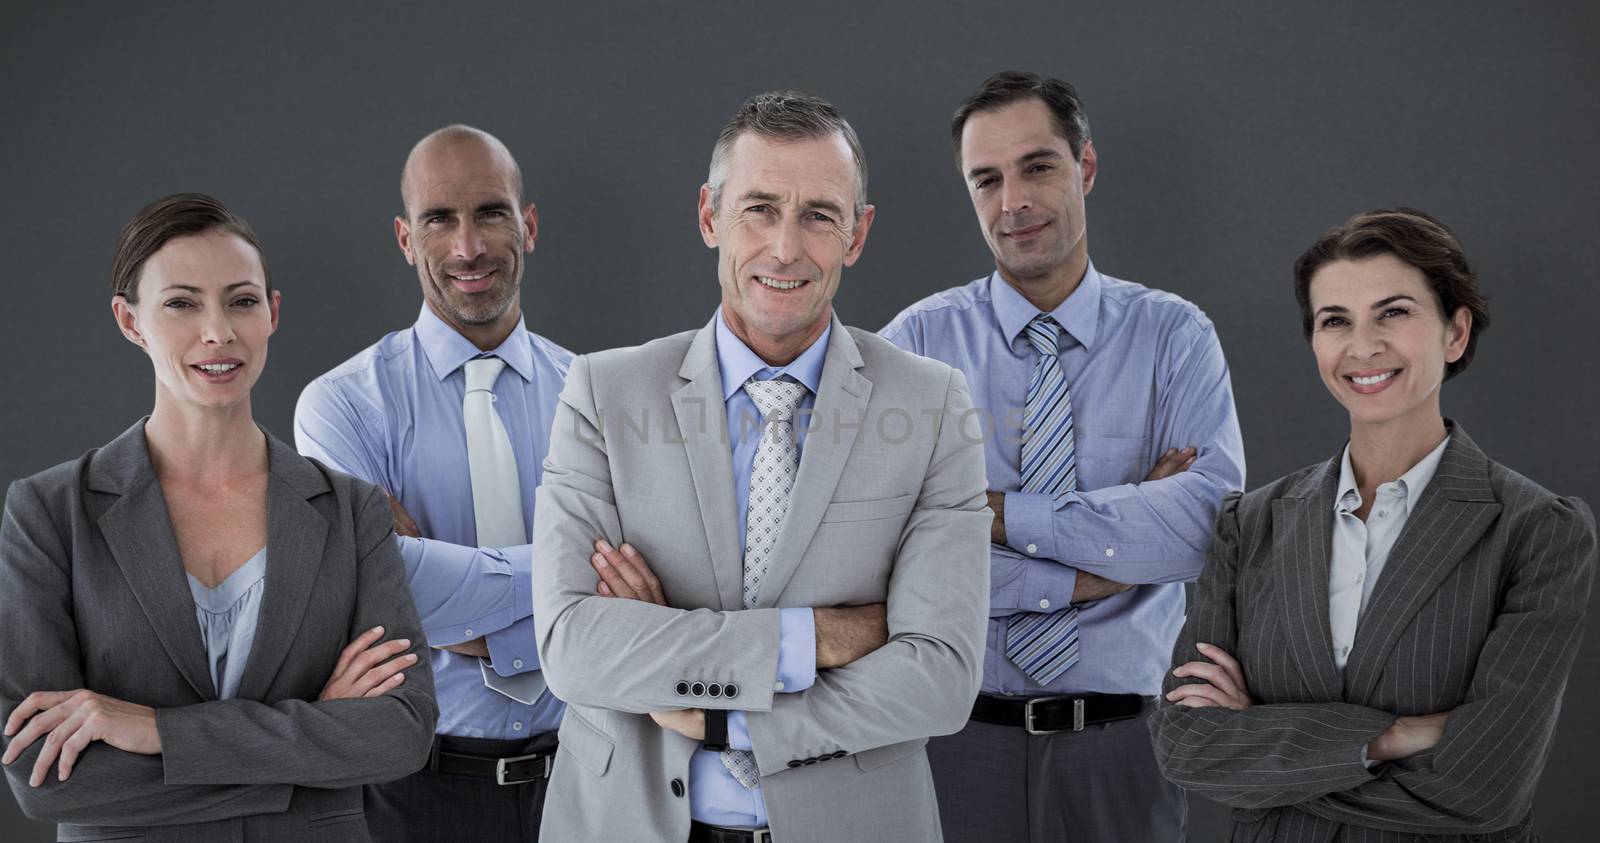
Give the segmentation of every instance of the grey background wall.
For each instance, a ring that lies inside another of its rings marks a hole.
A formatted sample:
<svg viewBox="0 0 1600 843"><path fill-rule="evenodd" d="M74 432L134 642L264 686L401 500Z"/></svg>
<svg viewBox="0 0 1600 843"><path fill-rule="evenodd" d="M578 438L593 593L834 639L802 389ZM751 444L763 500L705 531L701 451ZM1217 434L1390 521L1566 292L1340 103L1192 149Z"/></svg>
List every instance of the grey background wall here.
<svg viewBox="0 0 1600 843"><path fill-rule="evenodd" d="M1293 257L1323 229L1361 209L1404 202L1432 211L1457 229L1492 296L1494 323L1470 372L1446 388L1446 407L1490 454L1553 489L1600 503L1591 431L1600 406L1594 375L1599 304L1600 14L1592 3L973 3L539 4L485 1L468 4L359 4L231 10L214 3L9 5L0 14L0 90L5 114L0 251L11 266L0 311L0 478L8 482L105 442L150 408L149 364L115 332L107 307L110 252L120 225L147 200L182 189L212 192L250 219L264 241L285 303L269 369L254 394L257 419L286 439L296 395L310 378L415 317L421 295L391 236L399 169L410 144L433 127L461 120L497 133L520 158L542 227L523 287L528 325L581 353L703 324L717 301L713 258L695 234L693 209L716 130L741 99L764 88L799 87L829 98L854 122L867 148L878 220L862 261L847 274L836 305L846 322L876 329L911 300L988 272L991 264L951 157L946 122L956 103L992 70L1023 67L1074 80L1088 104L1102 169L1089 205L1091 254L1102 271L1174 291L1200 304L1216 323L1231 365L1253 486L1335 452L1346 430L1345 416L1324 392L1300 335L1288 274ZM1536 805L1548 840L1587 840L1600 813L1591 794L1600 726L1584 713L1600 683L1600 622L1593 621ZM52 839L0 797L0 840ZM1196 799L1192 840L1220 840L1224 812Z"/></svg>

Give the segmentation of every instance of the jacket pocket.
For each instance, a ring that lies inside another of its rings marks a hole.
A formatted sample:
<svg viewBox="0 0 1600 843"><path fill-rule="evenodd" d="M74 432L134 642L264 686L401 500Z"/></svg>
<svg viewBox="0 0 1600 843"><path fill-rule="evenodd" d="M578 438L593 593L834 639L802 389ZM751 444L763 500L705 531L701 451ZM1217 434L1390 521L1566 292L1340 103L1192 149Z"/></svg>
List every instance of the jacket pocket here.
<svg viewBox="0 0 1600 843"><path fill-rule="evenodd" d="M564 717L558 734L559 740L558 758L561 753L568 754L596 777L606 775L614 749L614 741L585 720L570 707Z"/></svg>
<svg viewBox="0 0 1600 843"><path fill-rule="evenodd" d="M927 741L927 737L888 745L867 750L854 755L858 768L864 772L885 766L915 753L921 752Z"/></svg>
<svg viewBox="0 0 1600 843"><path fill-rule="evenodd" d="M874 520L902 516L910 512L914 503L914 495L908 494L890 498L855 501L842 501L829 503L822 517L822 522L842 522Z"/></svg>

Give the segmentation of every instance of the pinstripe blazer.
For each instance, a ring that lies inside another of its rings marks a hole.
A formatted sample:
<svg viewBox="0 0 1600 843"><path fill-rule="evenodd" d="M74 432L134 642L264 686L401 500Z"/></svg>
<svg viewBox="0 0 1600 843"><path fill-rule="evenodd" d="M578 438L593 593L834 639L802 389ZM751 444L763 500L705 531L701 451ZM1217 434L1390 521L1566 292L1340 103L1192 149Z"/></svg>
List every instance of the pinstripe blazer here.
<svg viewBox="0 0 1600 843"><path fill-rule="evenodd" d="M1243 711L1163 705L1150 720L1157 759L1169 780L1233 807L1233 841L1537 841L1530 808L1554 733L1565 683L1576 652L1596 561L1595 522L1583 501L1559 497L1487 458L1458 425L1453 432L1438 469L1399 536L1364 612L1343 676L1335 669L1329 625L1329 558L1339 457L1225 501L1191 611L1174 649L1174 665L1200 659L1195 643L1214 643L1238 657L1256 706ZM1364 747L1401 715L1421 715L1451 711L1443 737L1435 747L1402 760L1368 768L1362 762ZM1166 691L1179 681L1168 674Z"/></svg>
<svg viewBox="0 0 1600 843"><path fill-rule="evenodd" d="M0 716L6 716L31 691L83 688L154 708L164 751L160 756L134 755L96 741L82 754L67 783L50 773L38 789L26 782L43 742L36 742L4 771L25 815L59 823L58 839L200 843L296 840L305 843L367 840L360 784L401 777L424 765L437 715L427 658L410 668L401 687L379 698L314 702L347 642L380 622L389 637L410 637L415 653L427 647L392 534L392 516L382 490L312 462L269 435L268 570L256 636L236 698L218 701L161 487L151 467L142 421L101 449L11 484L0 529Z"/></svg>

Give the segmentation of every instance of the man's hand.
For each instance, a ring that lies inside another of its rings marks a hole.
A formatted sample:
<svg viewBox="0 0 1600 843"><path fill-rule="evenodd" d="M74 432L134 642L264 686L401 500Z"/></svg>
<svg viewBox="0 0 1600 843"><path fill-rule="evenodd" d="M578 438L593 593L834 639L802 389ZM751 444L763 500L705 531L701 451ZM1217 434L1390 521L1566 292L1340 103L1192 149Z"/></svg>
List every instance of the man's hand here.
<svg viewBox="0 0 1600 843"><path fill-rule="evenodd" d="M824 669L842 667L887 644L886 603L877 603L859 607L813 608L816 643L816 669Z"/></svg>
<svg viewBox="0 0 1600 843"><path fill-rule="evenodd" d="M1367 758L1374 761L1392 761L1402 759L1435 746L1442 737L1450 712L1446 711L1428 715L1416 716L1401 716L1383 733L1369 743L1367 747Z"/></svg>
<svg viewBox="0 0 1600 843"><path fill-rule="evenodd" d="M395 532L400 536L416 538L422 538L418 525L405 509L398 499L391 495L386 495L393 515Z"/></svg>
<svg viewBox="0 0 1600 843"><path fill-rule="evenodd" d="M651 717L660 727L677 733L698 742L705 739L705 713L703 709L693 708L649 713Z"/></svg>
<svg viewBox="0 0 1600 843"><path fill-rule="evenodd" d="M480 637L450 645L434 645L434 649L446 651L466 656L470 656L487 659L491 658L485 635Z"/></svg>
<svg viewBox="0 0 1600 843"><path fill-rule="evenodd" d="M1218 707L1233 710L1245 710L1253 705L1240 664L1223 649L1210 644L1198 643L1195 648L1211 662L1191 661L1173 670L1173 676L1199 678L1204 682L1182 684L1166 695L1169 701L1191 708Z"/></svg>
<svg viewBox="0 0 1600 843"><path fill-rule="evenodd" d="M97 740L127 752L145 755L157 755L163 752L154 709L80 689L75 691L35 692L26 697L11 714L5 725L4 733L13 738L0 761L7 765L16 761L23 751L43 736L44 742L28 779L31 787L43 785L53 764L56 768L59 781L67 781L75 763L88 744Z"/></svg>
<svg viewBox="0 0 1600 843"><path fill-rule="evenodd" d="M652 572L643 556L632 545L624 543L619 550L602 539L594 543L595 552L589 560L601 578L596 586L597 593L603 596L633 599L664 606L668 605L660 581Z"/></svg>
<svg viewBox="0 0 1600 843"><path fill-rule="evenodd" d="M1071 602L1077 604L1101 599L1130 590L1134 586L1107 579L1080 569L1076 572L1076 579Z"/></svg>
<svg viewBox="0 0 1600 843"><path fill-rule="evenodd" d="M991 527L991 542L1002 545L1006 544L1005 523L1005 493L991 490L986 493L988 505L993 512L993 519Z"/></svg>
<svg viewBox="0 0 1600 843"><path fill-rule="evenodd" d="M1197 457L1197 449L1191 446L1180 449L1175 448L1169 449L1161 456L1143 482L1148 482L1163 479L1174 475L1190 468Z"/></svg>

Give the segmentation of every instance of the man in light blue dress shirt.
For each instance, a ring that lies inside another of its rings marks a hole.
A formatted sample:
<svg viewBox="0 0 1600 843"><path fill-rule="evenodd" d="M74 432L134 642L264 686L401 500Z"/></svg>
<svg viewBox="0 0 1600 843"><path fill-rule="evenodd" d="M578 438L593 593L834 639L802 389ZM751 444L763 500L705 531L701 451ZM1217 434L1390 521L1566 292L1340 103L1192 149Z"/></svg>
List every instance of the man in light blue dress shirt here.
<svg viewBox="0 0 1600 843"><path fill-rule="evenodd" d="M395 221L400 248L418 273L425 302L414 326L394 332L308 385L294 414L299 451L385 488L391 496L409 579L430 645L440 713L434 754L427 768L405 779L367 788L368 823L376 840L537 840L544 791L564 706L543 685L533 628L528 533L554 410L572 354L523 326L519 282L537 232L537 210L524 199L520 169L501 142L477 129L454 125L428 135L411 152L401 181L406 214ZM467 363L493 358L490 405L504 429L515 466L505 466L507 488L520 491L521 529L511 546L487 547L479 540L464 414Z"/></svg>
<svg viewBox="0 0 1600 843"><path fill-rule="evenodd" d="M989 501L993 511L990 619L982 691L967 729L928 744L947 841L1180 840L1184 835L1185 799L1156 769L1145 725L1186 610L1183 583L1199 576L1217 508L1226 493L1244 487L1244 460L1227 367L1213 327L1197 307L1173 295L1103 275L1088 260L1084 199L1094 184L1097 158L1076 92L1065 82L1012 72L994 75L959 109L952 129L961 172L997 268L991 275L929 297L904 310L881 333L900 347L947 362L966 373L985 424ZM1040 399L1060 420L1034 430L1031 392L1056 376L1066 407ZM1058 482L1030 486L1025 434L1051 437L1043 461ZM1059 630L1030 641L1029 629ZM1037 671L1037 662L1054 660L1055 670Z"/></svg>

